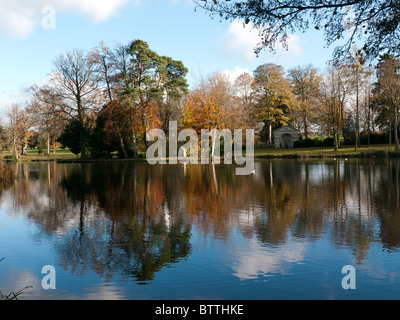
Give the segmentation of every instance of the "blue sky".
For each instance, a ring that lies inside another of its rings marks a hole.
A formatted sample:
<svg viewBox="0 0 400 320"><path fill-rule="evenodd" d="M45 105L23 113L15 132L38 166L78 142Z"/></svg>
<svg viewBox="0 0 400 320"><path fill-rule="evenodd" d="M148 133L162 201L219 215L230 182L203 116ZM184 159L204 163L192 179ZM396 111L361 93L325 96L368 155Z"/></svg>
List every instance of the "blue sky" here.
<svg viewBox="0 0 400 320"><path fill-rule="evenodd" d="M53 59L60 54L75 48L90 50L101 41L112 47L116 43L126 44L135 39L141 39L148 42L151 48L160 54L169 56L176 60L181 60L189 70L188 80L191 85L200 74L205 75L219 71L227 71L233 78L244 70L253 71L258 65L271 62L282 65L287 70L293 67L311 64L323 70L334 48L324 49L323 35L314 31L292 35L289 41L289 50L285 51L278 46L276 53L262 52L257 59L252 51L258 40L257 32L249 27L245 29L239 22L213 20L201 9L195 10L195 4L190 0L13 0L1 0L0 7L0 109L6 108L13 102L21 103L28 97L24 91L30 85L43 83L51 71ZM55 9L55 29L43 29L42 22L48 16L41 11L46 5Z"/></svg>

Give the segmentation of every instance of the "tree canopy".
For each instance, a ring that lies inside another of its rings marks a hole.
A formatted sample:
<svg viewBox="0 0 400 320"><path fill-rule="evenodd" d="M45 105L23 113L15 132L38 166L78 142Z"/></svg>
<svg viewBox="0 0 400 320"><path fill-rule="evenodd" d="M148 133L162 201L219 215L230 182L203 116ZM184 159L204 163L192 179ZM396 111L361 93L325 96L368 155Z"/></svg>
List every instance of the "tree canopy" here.
<svg viewBox="0 0 400 320"><path fill-rule="evenodd" d="M398 54L400 52L399 39L400 35L398 26L400 19L400 6L398 1L376 0L372 1L368 0L267 0L234 1L228 0L195 0L199 7L203 8L213 16L218 16L224 19L236 19L246 24L250 23L260 31L260 42L255 49L256 54L266 48L273 49L278 40L286 47L288 35L297 31L303 32L309 29L323 30L326 44L329 46L338 40L345 41L335 48L334 59L343 58L352 48L354 42L358 39L363 42L361 50L366 53L367 58L373 59L384 53Z"/></svg>

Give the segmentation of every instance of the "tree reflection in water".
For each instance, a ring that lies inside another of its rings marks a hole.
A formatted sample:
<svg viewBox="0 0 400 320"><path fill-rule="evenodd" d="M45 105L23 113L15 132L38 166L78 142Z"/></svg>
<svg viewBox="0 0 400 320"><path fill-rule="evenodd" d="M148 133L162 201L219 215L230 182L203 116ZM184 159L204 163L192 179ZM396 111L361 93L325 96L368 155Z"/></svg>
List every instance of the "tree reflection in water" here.
<svg viewBox="0 0 400 320"><path fill-rule="evenodd" d="M399 160L377 160L312 160L306 161L290 160L256 161L256 174L249 176L236 176L234 166L190 165L184 168L178 165L151 166L141 162L74 164L45 163L41 164L16 164L14 168L19 178L11 187L0 186L0 196L9 191L12 198L13 214L23 214L38 225L40 232L35 235L36 239L51 239L57 252L59 265L73 274L84 274L92 270L109 281L115 276L128 277L142 283L153 280L158 271L188 258L191 253L193 227L197 232L226 241L235 229L247 238L255 238L266 246L279 246L286 243L289 237L302 241L314 242L327 233L333 246L350 248L357 262L361 264L368 254L371 242L380 241L387 250L397 250L400 246L399 190Z"/></svg>

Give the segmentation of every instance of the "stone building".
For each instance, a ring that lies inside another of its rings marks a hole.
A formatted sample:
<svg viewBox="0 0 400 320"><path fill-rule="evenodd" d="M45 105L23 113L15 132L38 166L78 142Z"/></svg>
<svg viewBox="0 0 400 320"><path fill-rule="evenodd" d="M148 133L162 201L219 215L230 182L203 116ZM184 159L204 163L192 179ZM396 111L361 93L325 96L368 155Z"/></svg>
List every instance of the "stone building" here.
<svg viewBox="0 0 400 320"><path fill-rule="evenodd" d="M275 147L284 149L289 148L293 148L294 142L299 140L299 132L294 128L290 126L284 126L280 128L279 128L274 131L274 137Z"/></svg>

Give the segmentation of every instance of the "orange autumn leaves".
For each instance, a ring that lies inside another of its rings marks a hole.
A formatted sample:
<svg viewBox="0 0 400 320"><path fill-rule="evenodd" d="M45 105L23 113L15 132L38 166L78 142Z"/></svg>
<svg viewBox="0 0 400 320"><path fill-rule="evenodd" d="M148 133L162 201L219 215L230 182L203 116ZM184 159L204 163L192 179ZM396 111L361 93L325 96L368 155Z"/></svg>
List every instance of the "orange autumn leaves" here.
<svg viewBox="0 0 400 320"><path fill-rule="evenodd" d="M183 108L183 116L182 123L183 127L194 129L199 135L202 129L216 129L220 130L225 129L240 129L245 127L246 123L246 117L245 110L242 106L241 101L241 97L235 94L235 86L230 82L229 78L222 73L216 73L207 79L200 82L194 90L192 90L188 96Z"/></svg>

